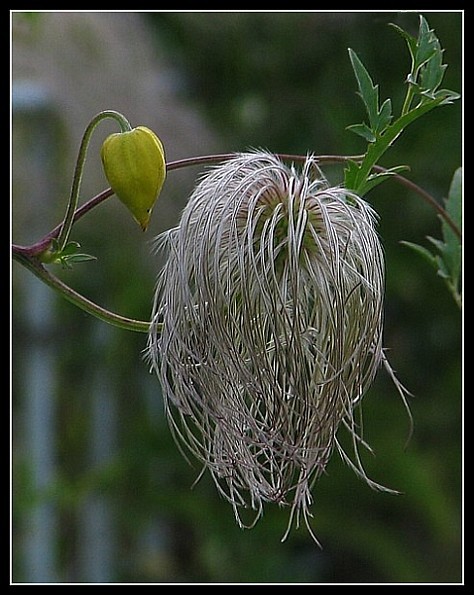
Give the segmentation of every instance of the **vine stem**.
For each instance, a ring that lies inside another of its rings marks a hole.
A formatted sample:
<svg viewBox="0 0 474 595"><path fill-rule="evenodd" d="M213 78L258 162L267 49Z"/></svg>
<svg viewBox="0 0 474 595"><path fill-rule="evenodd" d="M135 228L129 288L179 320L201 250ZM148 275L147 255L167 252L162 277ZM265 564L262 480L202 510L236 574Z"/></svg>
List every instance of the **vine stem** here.
<svg viewBox="0 0 474 595"><path fill-rule="evenodd" d="M77 208L81 183L88 146L93 132L99 123L106 118L111 118L117 121L123 133L132 129L127 119L120 113L113 110L104 110L95 116L88 125L83 135L79 150L74 173L70 196L67 207L65 216L57 238L58 246L58 252L62 251L66 245L74 222L74 215Z"/></svg>
<svg viewBox="0 0 474 595"><path fill-rule="evenodd" d="M12 245L12 257L49 286L63 295L67 300L90 314L103 321L123 329L139 332L148 332L150 322L128 318L114 313L98 305L74 290L45 268L39 258L49 247L53 239L60 241L61 236L67 240L73 224L87 213L111 196L113 192L110 188L103 191L85 203L79 208L74 208L71 214L70 206L76 200L76 207L80 183L81 169L84 163L87 141L82 141L76 169L77 176L71 194L73 200L69 202L65 220L38 242L30 246ZM401 175L392 173L393 179L416 193L439 213L460 239L462 233L446 212L431 195L414 183ZM225 161L234 157L236 153L227 153L187 158L167 163L166 170L170 171L192 166ZM348 161L361 161L364 156L322 155L314 157L318 163L344 163ZM303 155L276 154L280 159L303 163L308 157ZM105 117L115 117L118 112L109 112L102 112L92 121L89 137L96 125ZM374 165L373 170L379 172L387 172L385 168ZM69 229L68 233L64 236L63 229Z"/></svg>
<svg viewBox="0 0 474 595"><path fill-rule="evenodd" d="M16 260L51 288L61 293L63 297L76 306L103 321L123 329L140 332L147 332L149 328L149 322L128 318L114 313L98 305L74 290L45 268L43 264L39 262L37 258L25 254L13 252L13 257Z"/></svg>

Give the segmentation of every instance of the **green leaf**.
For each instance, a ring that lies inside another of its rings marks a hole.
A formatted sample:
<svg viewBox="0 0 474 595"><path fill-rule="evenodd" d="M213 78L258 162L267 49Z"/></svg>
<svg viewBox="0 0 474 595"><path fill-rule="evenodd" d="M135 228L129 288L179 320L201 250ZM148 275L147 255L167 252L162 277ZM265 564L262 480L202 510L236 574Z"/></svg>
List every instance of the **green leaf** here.
<svg viewBox="0 0 474 595"><path fill-rule="evenodd" d="M434 269L438 268L437 260L435 256L426 248L418 244L407 241L401 241L400 243L407 246L413 250L425 259Z"/></svg>
<svg viewBox="0 0 474 595"><path fill-rule="evenodd" d="M415 96L421 96L423 103L427 98L432 99L442 98L440 105L447 104L460 96L455 93L445 90L441 93L436 92L442 82L447 66L442 63L443 53L444 51L435 33L429 26L425 18L420 15L420 24L417 40L396 25L392 25L404 38L408 46L412 60L411 70L406 80L410 87L403 113L407 113Z"/></svg>
<svg viewBox="0 0 474 595"><path fill-rule="evenodd" d="M391 121L392 117L392 105L390 99L386 99L382 105L379 112L378 117L377 128L377 132L381 132L387 128Z"/></svg>
<svg viewBox="0 0 474 595"><path fill-rule="evenodd" d="M368 144L363 160L360 164L350 164L345 172L345 185L361 197L389 177L390 173L373 174L373 168L392 145L407 126L436 107L450 103L459 97L457 93L444 89L438 90L443 78L446 66L442 64L442 48L436 36L425 19L421 15L418 37L415 38L397 26L393 25L406 41L412 60L411 71L406 79L409 85L400 116L393 121L391 100L387 98L379 108L379 88L374 83L366 68L355 52L349 48L349 55L358 86L358 93L361 97L368 115L369 123L356 124L348 127L348 129L366 140Z"/></svg>
<svg viewBox="0 0 474 595"><path fill-rule="evenodd" d="M430 236L427 236L427 238L438 250L442 252L443 251L444 243L442 240L437 239Z"/></svg>
<svg viewBox="0 0 474 595"><path fill-rule="evenodd" d="M444 219L442 219L442 230L443 240L438 239L431 237L427 238L437 250L438 254L431 253L428 249L413 243L404 241L403 244L408 246L413 249L425 259L430 265L436 269L437 273L445 282L457 304L461 306L460 282L462 249L460 240L457 235ZM461 227L462 207L462 169L458 168L454 175L450 187L448 198L445 202L445 209L452 220L459 228Z"/></svg>
<svg viewBox="0 0 474 595"><path fill-rule="evenodd" d="M96 260L96 257L87 254L77 253L79 254L67 255L60 255L55 262L59 262L63 268L72 269L72 265L75 263L90 261L92 260Z"/></svg>
<svg viewBox="0 0 474 595"><path fill-rule="evenodd" d="M440 244L439 249L444 263L451 276L452 280L457 284L461 270L461 255L462 257L461 243L457 235L443 218L441 226L443 241L439 241ZM445 210L459 229L462 225L462 168L458 168L454 174L449 190L448 197L445 202Z"/></svg>
<svg viewBox="0 0 474 595"><path fill-rule="evenodd" d="M401 166L397 166L386 170L382 172L379 172L369 175L367 179L363 185L359 189L358 193L363 196L371 190L394 175L401 172L409 169L408 166L403 165Z"/></svg>
<svg viewBox="0 0 474 595"><path fill-rule="evenodd" d="M452 179L448 195L448 199L446 202L446 209L448 213L458 227L461 228L462 224L462 167L459 167L455 172ZM449 226L443 222L447 228Z"/></svg>
<svg viewBox="0 0 474 595"><path fill-rule="evenodd" d="M460 98L459 94L453 91L446 89L442 89L433 93L429 91L424 91L420 93L422 100L421 104L425 104L427 100L431 101L435 101L437 106L446 105L450 105L454 101Z"/></svg>
<svg viewBox="0 0 474 595"><path fill-rule="evenodd" d="M98 259L94 256L83 253L77 253L67 258L67 261L76 263L79 262L84 262L88 261L97 260Z"/></svg>
<svg viewBox="0 0 474 595"><path fill-rule="evenodd" d="M388 24L395 29L405 40L407 44L411 57L413 63L415 62L415 58L417 50L417 39L408 33L400 27L393 23Z"/></svg>
<svg viewBox="0 0 474 595"><path fill-rule="evenodd" d="M433 94L442 82L447 65L442 65L442 56L443 52L437 38L435 44L436 49L435 52L422 68L420 72L420 92L429 92Z"/></svg>
<svg viewBox="0 0 474 595"><path fill-rule="evenodd" d="M452 272L450 271L446 261L444 261L442 257L438 255L436 259L438 266L438 270L437 272L440 277L447 281L452 283L453 281Z"/></svg>
<svg viewBox="0 0 474 595"><path fill-rule="evenodd" d="M376 141L376 137L368 126L364 123L358 124L352 125L347 127L347 130L351 131L360 136L364 138L367 142L371 143Z"/></svg>
<svg viewBox="0 0 474 595"><path fill-rule="evenodd" d="M62 268L72 269L72 263L84 262L93 260L97 260L95 256L90 255L83 253L78 253L78 249L80 248L80 244L75 241L69 241L63 249L59 251L59 243L57 239L53 239L51 244L52 246L52 252L48 259L49 263L61 264Z"/></svg>
<svg viewBox="0 0 474 595"><path fill-rule="evenodd" d="M378 94L378 86L375 86L366 68L353 50L349 48L349 54L351 62L358 85L360 95L366 108L369 119L370 127L372 131L377 130L378 114L379 113L378 106L379 101Z"/></svg>
<svg viewBox="0 0 474 595"><path fill-rule="evenodd" d="M360 165L354 161L348 161L344 170L344 187L350 190L356 191L357 184L357 180L360 169Z"/></svg>
<svg viewBox="0 0 474 595"><path fill-rule="evenodd" d="M437 50L440 51L440 44L433 30L429 27L428 23L424 17L420 14L420 21L418 37L417 41L414 66L416 71L418 69L429 60L430 60Z"/></svg>
<svg viewBox="0 0 474 595"><path fill-rule="evenodd" d="M73 255L77 253L77 251L80 247L79 243L75 241L69 241L63 249L60 254L61 257L68 257Z"/></svg>

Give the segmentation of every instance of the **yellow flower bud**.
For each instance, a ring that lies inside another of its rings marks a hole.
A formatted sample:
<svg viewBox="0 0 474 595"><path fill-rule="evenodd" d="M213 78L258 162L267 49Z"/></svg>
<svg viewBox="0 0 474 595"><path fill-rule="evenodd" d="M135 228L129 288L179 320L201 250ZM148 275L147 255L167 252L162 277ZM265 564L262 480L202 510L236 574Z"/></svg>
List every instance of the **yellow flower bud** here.
<svg viewBox="0 0 474 595"><path fill-rule="evenodd" d="M114 193L129 210L144 232L147 229L153 208L166 176L166 166L163 145L154 132L143 126L139 126L129 131L112 134L106 138L102 146L101 155L105 175Z"/></svg>

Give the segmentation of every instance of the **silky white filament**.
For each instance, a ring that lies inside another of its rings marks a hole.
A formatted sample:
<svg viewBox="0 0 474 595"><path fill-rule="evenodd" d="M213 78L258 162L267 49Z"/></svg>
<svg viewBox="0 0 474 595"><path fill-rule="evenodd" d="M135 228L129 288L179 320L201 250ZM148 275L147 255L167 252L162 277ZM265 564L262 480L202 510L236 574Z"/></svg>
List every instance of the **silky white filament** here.
<svg viewBox="0 0 474 595"><path fill-rule="evenodd" d="M357 449L364 443L355 411L385 357L382 348L384 284L384 254L375 228L376 214L364 200L340 187L330 187L320 174L314 158L308 157L300 172L280 161L277 157L264 151L239 154L207 172L191 195L178 226L159 237L158 247L167 251L167 260L158 280L149 339L149 356L162 384L166 411L173 433L209 470L221 494L232 503L237 521L243 527L242 506L255 510L254 524L262 514L265 501L291 506L287 533L302 517L314 538L309 523L312 485L325 469L334 447L369 484L380 488L366 477ZM342 424L352 434L354 461L342 449L335 435Z"/></svg>

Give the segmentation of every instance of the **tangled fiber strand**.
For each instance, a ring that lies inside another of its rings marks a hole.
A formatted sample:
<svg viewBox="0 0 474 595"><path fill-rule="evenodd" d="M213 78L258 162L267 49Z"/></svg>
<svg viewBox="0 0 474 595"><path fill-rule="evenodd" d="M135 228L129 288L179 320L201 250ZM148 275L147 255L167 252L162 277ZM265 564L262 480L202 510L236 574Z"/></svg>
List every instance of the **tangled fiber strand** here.
<svg viewBox="0 0 474 595"><path fill-rule="evenodd" d="M376 216L370 205L341 187L330 187L320 174L314 158L308 157L300 173L280 161L275 155L261 151L241 154L207 171L190 198L178 226L158 237L157 246L167 251L167 261L159 277L149 340L149 356L162 384L166 411L172 432L210 472L220 492L231 504L240 527L253 526L262 514L265 501L291 506L286 538L294 522L298 527L301 516L316 542L309 523L312 485L324 470L334 449L371 485L384 490L368 478L362 466L358 448L365 445L355 411L382 362L388 367L382 347L384 280L384 254L375 228ZM335 436L341 424L352 434L354 461L343 450ZM255 510L253 522L247 525L240 516L243 507Z"/></svg>

